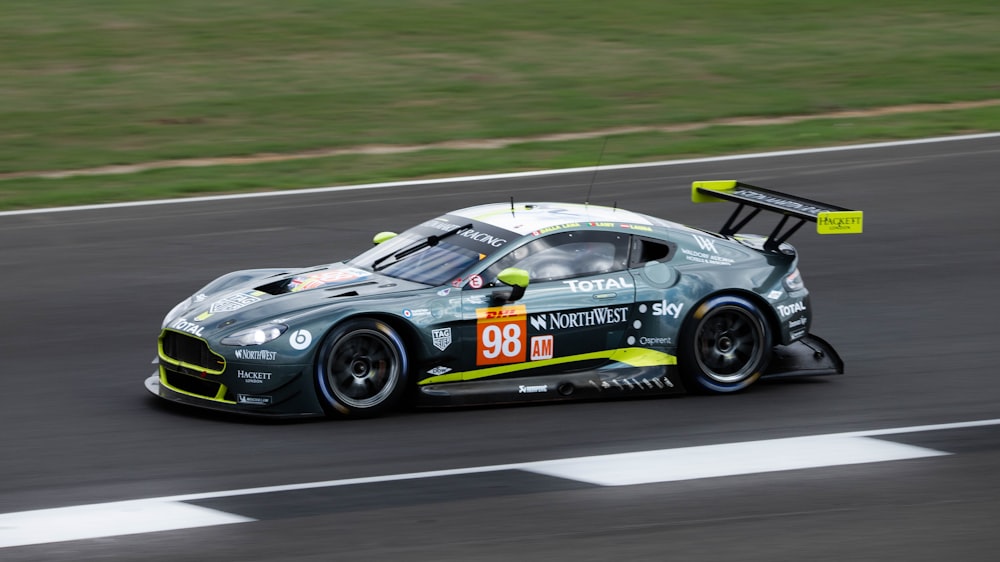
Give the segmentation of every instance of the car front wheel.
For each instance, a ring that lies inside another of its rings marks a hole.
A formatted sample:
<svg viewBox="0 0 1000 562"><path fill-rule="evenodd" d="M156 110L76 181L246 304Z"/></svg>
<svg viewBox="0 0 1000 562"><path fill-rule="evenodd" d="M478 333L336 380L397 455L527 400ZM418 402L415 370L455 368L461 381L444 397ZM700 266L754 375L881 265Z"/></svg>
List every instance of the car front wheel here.
<svg viewBox="0 0 1000 562"><path fill-rule="evenodd" d="M371 319L354 319L336 327L325 339L317 357L317 380L319 393L328 412L337 415L355 417L369 417L382 414L394 407L404 390L407 366L405 350L401 339L394 329L383 322Z"/></svg>

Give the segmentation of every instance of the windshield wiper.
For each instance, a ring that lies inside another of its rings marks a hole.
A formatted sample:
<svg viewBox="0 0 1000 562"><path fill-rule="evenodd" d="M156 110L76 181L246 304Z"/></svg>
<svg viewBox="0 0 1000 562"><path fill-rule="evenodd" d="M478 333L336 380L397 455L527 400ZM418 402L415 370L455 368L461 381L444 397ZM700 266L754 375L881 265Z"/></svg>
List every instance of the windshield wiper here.
<svg viewBox="0 0 1000 562"><path fill-rule="evenodd" d="M384 256L374 261L371 265L372 271L376 272L400 261L408 256L413 254L425 248L435 246L442 240L461 231L472 227L473 223L470 223L446 232L440 235L432 235L421 241L407 248L405 248L393 254ZM395 260L381 268L379 265L391 258Z"/></svg>

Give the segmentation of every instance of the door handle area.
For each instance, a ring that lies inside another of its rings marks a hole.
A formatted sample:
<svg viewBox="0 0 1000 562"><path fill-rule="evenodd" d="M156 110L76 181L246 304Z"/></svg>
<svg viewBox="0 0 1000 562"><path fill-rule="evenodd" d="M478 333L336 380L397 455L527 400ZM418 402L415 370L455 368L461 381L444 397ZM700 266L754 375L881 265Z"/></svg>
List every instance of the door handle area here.
<svg viewBox="0 0 1000 562"><path fill-rule="evenodd" d="M612 293L607 293L593 294L593 298L597 300L602 300L611 299L617 297L617 293L611 292Z"/></svg>

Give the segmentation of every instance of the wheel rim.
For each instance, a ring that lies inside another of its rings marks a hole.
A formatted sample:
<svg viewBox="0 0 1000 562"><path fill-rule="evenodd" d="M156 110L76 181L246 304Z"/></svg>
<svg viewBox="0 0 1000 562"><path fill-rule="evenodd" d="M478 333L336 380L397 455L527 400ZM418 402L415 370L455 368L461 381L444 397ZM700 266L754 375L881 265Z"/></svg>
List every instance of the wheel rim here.
<svg viewBox="0 0 1000 562"><path fill-rule="evenodd" d="M701 372L714 381L723 384L739 383L755 374L765 351L763 344L763 326L759 319L744 309L736 306L724 306L712 311L702 319L697 330L695 344L696 356Z"/></svg>
<svg viewBox="0 0 1000 562"><path fill-rule="evenodd" d="M350 407L363 408L375 406L391 395L396 386L400 376L400 354L392 341L384 334L378 331L367 329L354 331L342 337L336 342L328 355L325 377L329 387L337 400Z"/></svg>

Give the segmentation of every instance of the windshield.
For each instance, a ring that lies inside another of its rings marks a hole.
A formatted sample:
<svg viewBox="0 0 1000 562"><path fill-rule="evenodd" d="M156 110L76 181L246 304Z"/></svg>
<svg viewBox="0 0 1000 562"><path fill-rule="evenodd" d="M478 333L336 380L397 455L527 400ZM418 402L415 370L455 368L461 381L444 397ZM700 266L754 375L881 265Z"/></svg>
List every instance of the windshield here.
<svg viewBox="0 0 1000 562"><path fill-rule="evenodd" d="M402 259L379 266L378 273L415 282L431 285L442 285L454 279L471 266L479 261L479 253L450 243L445 240L434 246L427 246ZM352 265L370 271L374 271L372 264L387 258L391 258L393 254L410 246L421 243L425 238L411 233L404 233L368 251L349 262Z"/></svg>
<svg viewBox="0 0 1000 562"><path fill-rule="evenodd" d="M406 280L431 285L443 285L461 277L466 271L480 261L498 251L518 235L481 223L470 223L470 219L448 216L444 216L424 223L374 247L348 262L351 266ZM431 235L440 239L435 243L427 243Z"/></svg>

